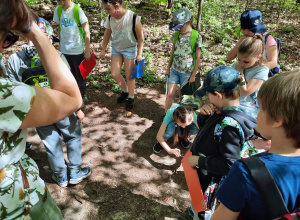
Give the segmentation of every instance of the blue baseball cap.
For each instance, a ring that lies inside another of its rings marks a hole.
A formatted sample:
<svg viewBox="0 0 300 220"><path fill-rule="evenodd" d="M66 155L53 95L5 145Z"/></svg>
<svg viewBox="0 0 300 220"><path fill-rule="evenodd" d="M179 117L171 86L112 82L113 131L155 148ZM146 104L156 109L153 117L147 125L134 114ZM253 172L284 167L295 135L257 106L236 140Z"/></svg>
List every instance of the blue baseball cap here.
<svg viewBox="0 0 300 220"><path fill-rule="evenodd" d="M191 20L192 16L192 15L191 11L187 8L181 8L174 12L173 17L169 25L169 29L175 31L179 31L184 25L186 23Z"/></svg>
<svg viewBox="0 0 300 220"><path fill-rule="evenodd" d="M263 23L262 20L262 12L256 9L250 9L243 12L240 19L241 25L241 27L249 29L251 32L256 33L262 33L266 32L267 28Z"/></svg>
<svg viewBox="0 0 300 220"><path fill-rule="evenodd" d="M196 98L200 98L207 94L209 92L213 93L216 92L223 92L232 91L236 89L241 85L237 83L239 82L238 78L240 74L237 70L231 67L220 65L208 71L204 80L203 86L199 89L193 94Z"/></svg>

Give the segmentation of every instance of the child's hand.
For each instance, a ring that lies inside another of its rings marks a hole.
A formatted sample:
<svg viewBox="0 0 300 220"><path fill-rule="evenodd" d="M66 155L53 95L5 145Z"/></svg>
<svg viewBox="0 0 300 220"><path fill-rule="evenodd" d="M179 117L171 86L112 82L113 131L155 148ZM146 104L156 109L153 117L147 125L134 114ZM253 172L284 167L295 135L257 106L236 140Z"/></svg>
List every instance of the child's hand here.
<svg viewBox="0 0 300 220"><path fill-rule="evenodd" d="M193 168L198 165L199 156L195 156L193 155L188 158L189 165Z"/></svg>
<svg viewBox="0 0 300 220"><path fill-rule="evenodd" d="M106 51L102 50L99 56L99 59L101 59L105 58L105 52Z"/></svg>
<svg viewBox="0 0 300 220"><path fill-rule="evenodd" d="M85 114L81 111L83 110L80 110L76 112L76 117L78 121L82 121L85 116Z"/></svg>
<svg viewBox="0 0 300 220"><path fill-rule="evenodd" d="M85 51L84 56L85 59L88 60L90 59L91 55L90 51L88 50L89 51Z"/></svg>
<svg viewBox="0 0 300 220"><path fill-rule="evenodd" d="M206 104L200 108L200 114L203 115L211 115L214 111L216 108L217 107L212 104Z"/></svg>
<svg viewBox="0 0 300 220"><path fill-rule="evenodd" d="M189 85L194 82L195 82L195 76L196 75L192 76L194 74L192 74L189 80Z"/></svg>
<svg viewBox="0 0 300 220"><path fill-rule="evenodd" d="M165 76L166 75L170 75L170 68L167 68Z"/></svg>
<svg viewBox="0 0 300 220"><path fill-rule="evenodd" d="M138 63L142 60L142 56L141 55L137 55L136 58L137 63Z"/></svg>
<svg viewBox="0 0 300 220"><path fill-rule="evenodd" d="M168 151L166 151L170 154L174 154L176 157L180 157L181 156L181 152L180 149L176 148L175 149L171 149Z"/></svg>

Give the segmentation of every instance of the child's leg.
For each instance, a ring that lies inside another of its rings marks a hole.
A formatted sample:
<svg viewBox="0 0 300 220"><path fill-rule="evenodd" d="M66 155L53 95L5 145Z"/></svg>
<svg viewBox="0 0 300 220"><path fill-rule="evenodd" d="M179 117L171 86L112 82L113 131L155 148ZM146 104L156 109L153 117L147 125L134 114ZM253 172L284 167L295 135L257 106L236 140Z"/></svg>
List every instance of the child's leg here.
<svg viewBox="0 0 300 220"><path fill-rule="evenodd" d="M126 90L127 89L127 85L125 81L125 80L121 74L121 68L123 63L123 59L122 55L118 55L112 54L111 59L111 74L114 79L115 79L116 83L120 86L122 90Z"/></svg>
<svg viewBox="0 0 300 220"><path fill-rule="evenodd" d="M167 112L167 111L172 105L176 89L176 85L178 84L170 83L168 85L168 93L166 97L165 106L165 112Z"/></svg>
<svg viewBox="0 0 300 220"><path fill-rule="evenodd" d="M77 121L75 113L74 113L62 120L57 123L56 124L62 135L65 143L67 147L67 153L69 162L68 165L70 171L74 172L78 172L80 169L82 164L81 151L81 135L82 135L80 123L81 122Z"/></svg>
<svg viewBox="0 0 300 220"><path fill-rule="evenodd" d="M79 66L84 59L84 53L77 55L70 55L64 54L68 62L72 73L75 78L81 93L82 98L83 96L83 101L85 101L86 97L85 93L86 91L86 80L83 80L83 78L81 72L79 68Z"/></svg>
<svg viewBox="0 0 300 220"><path fill-rule="evenodd" d="M173 136L175 131L175 127L176 127L174 122L171 122L168 124L163 136L164 139L167 140Z"/></svg>
<svg viewBox="0 0 300 220"><path fill-rule="evenodd" d="M65 163L62 147L62 139L61 134L58 128L55 124L51 124L51 125L39 127L36 128L37 132L43 143L46 149L51 169L55 175L59 177L63 177L67 176L67 167Z"/></svg>
<svg viewBox="0 0 300 220"><path fill-rule="evenodd" d="M134 96L135 84L135 79L132 79L132 75L134 66L134 61L135 60L131 59L124 58L124 62L125 74L128 87L129 95L130 97Z"/></svg>

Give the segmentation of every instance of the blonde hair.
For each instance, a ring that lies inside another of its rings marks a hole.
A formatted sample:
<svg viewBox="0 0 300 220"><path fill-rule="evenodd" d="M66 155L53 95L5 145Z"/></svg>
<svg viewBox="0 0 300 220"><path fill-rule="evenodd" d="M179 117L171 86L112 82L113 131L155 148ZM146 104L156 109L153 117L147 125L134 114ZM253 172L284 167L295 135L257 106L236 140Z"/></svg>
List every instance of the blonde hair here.
<svg viewBox="0 0 300 220"><path fill-rule="evenodd" d="M265 60L263 55L265 50L265 45L263 36L260 34L255 34L254 37L248 37L243 40L239 46L237 52L243 55L251 56L252 57L256 57L261 56L260 59L260 65L264 63L265 61Z"/></svg>
<svg viewBox="0 0 300 220"><path fill-rule="evenodd" d="M296 147L300 148L300 110L300 70L282 73L272 77L265 82L261 87L258 93L258 98L260 101L260 107L266 112L268 119L275 120L283 120L283 126L286 132L287 137L296 140Z"/></svg>

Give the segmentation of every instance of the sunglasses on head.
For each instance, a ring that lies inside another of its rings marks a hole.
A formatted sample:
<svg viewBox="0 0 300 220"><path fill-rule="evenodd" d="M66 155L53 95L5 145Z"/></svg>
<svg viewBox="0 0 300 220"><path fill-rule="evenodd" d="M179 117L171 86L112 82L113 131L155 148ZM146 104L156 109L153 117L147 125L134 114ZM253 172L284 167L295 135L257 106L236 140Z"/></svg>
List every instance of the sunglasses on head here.
<svg viewBox="0 0 300 220"><path fill-rule="evenodd" d="M13 32L8 31L8 35L5 38L3 42L2 48L6 49L7 48L11 46L12 46L17 40L18 42L19 36L12 33Z"/></svg>

